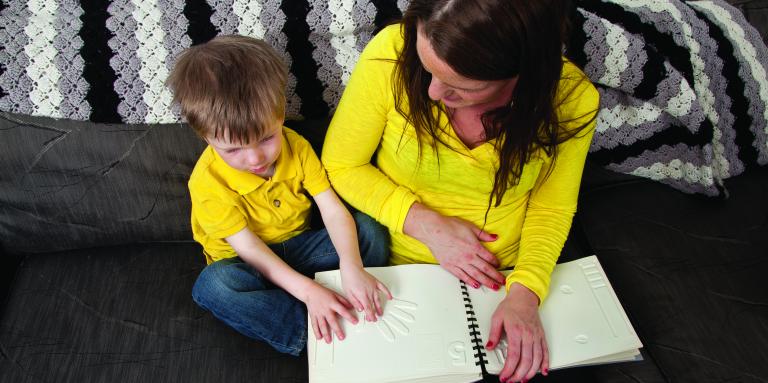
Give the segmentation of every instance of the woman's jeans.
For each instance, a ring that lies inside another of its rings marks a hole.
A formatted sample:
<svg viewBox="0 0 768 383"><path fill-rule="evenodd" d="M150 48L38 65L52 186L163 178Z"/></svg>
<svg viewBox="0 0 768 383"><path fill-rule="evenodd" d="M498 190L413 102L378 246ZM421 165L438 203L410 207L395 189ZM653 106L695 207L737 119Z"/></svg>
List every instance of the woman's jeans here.
<svg viewBox="0 0 768 383"><path fill-rule="evenodd" d="M298 356L307 343L307 312L304 303L270 282L258 271L242 261L238 256L212 263L202 271L193 287L192 296L197 304L231 327L248 337L266 342L281 352ZM284 242L268 246L295 271L312 278L315 272L339 269L339 258L326 229L307 231ZM389 257L389 239L387 229L365 214L356 212L354 216L362 260L365 267L386 265Z"/></svg>

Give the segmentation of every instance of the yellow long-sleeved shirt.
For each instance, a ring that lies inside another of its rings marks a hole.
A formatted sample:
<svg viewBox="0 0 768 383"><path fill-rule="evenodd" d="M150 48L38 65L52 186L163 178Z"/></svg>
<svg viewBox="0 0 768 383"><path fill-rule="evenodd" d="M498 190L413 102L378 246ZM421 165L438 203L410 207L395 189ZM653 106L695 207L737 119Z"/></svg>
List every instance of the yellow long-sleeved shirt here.
<svg viewBox="0 0 768 383"><path fill-rule="evenodd" d="M404 42L398 24L386 28L374 37L361 54L330 125L323 148L322 159L332 184L338 193L352 205L387 226L391 235L392 264L419 263L438 263L423 243L403 233L404 220L412 204L417 201L446 216L456 216L482 226L499 159L492 140L468 150L452 129L447 129L440 138L452 147L439 146L436 154L426 142L420 153L415 131L395 109L392 82L393 62ZM540 150L525 164L519 183L506 191L501 205L490 210L483 230L500 235L496 241L483 243L499 260L502 268L516 267L507 279L507 286L516 281L532 290L543 301L548 292L550 275L566 239L576 207L578 190L585 160L594 130L593 124L559 146L556 162ZM566 60L557 94L568 96L558 109L559 120L568 122L565 128L582 125L593 117L598 105L599 95L580 70ZM448 124L443 115L440 126ZM376 166L370 164L374 153Z"/></svg>

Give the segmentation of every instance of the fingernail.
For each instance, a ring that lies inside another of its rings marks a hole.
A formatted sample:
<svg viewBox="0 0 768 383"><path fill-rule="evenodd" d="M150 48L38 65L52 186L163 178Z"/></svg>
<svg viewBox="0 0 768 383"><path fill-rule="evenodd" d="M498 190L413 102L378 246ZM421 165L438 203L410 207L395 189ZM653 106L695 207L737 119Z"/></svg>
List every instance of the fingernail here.
<svg viewBox="0 0 768 383"><path fill-rule="evenodd" d="M499 287L497 284L493 284L492 287L492 289L496 291L497 289L498 291Z"/></svg>
<svg viewBox="0 0 768 383"><path fill-rule="evenodd" d="M479 283L475 282L473 282L472 285L475 289L479 288Z"/></svg>
<svg viewBox="0 0 768 383"><path fill-rule="evenodd" d="M493 342L492 341L488 341L486 345L486 348L491 348L493 346Z"/></svg>
<svg viewBox="0 0 768 383"><path fill-rule="evenodd" d="M547 374L548 376L548 369L546 368L544 369L542 374L546 376Z"/></svg>
<svg viewBox="0 0 768 383"><path fill-rule="evenodd" d="M497 239L498 237L498 235L496 234L490 234L490 235L493 239Z"/></svg>

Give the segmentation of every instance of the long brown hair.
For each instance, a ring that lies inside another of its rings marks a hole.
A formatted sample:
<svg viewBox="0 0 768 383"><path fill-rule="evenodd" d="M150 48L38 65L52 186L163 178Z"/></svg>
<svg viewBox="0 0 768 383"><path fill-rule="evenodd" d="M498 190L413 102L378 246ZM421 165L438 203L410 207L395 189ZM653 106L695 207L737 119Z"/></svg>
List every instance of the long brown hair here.
<svg viewBox="0 0 768 383"><path fill-rule="evenodd" d="M565 97L555 100L563 66L562 41L567 32L566 19L570 5L568 0L413 0L402 17L401 28L405 41L394 71L395 107L416 130L420 148L423 140L427 140L435 151L440 142L439 116L434 115L433 108L437 107L440 113L447 113L442 104L430 99L427 92L431 81L431 74L424 69L416 51L417 25L421 25L436 54L461 76L475 80L488 81L509 79L519 76L510 101L504 106L484 113L481 118L484 127L486 140L496 138L496 148L500 160L489 199L489 208L493 200L497 207L508 188L518 183L525 163L529 161L536 150L541 147L549 156L556 157L557 145L578 133L587 123L576 129L564 130L556 112L558 105ZM404 97L407 97L408 113L404 109Z"/></svg>

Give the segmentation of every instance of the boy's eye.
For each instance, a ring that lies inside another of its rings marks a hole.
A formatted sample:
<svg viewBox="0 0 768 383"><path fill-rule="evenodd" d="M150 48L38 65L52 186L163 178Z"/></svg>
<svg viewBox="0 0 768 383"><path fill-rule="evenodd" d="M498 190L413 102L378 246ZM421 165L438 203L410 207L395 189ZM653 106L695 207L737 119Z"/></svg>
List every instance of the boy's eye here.
<svg viewBox="0 0 768 383"><path fill-rule="evenodd" d="M235 153L239 151L241 149L239 148L229 148L231 149L226 149L225 152L229 154Z"/></svg>
<svg viewBox="0 0 768 383"><path fill-rule="evenodd" d="M269 136L261 140L261 142L266 142L272 140L275 136L276 135L273 135Z"/></svg>

